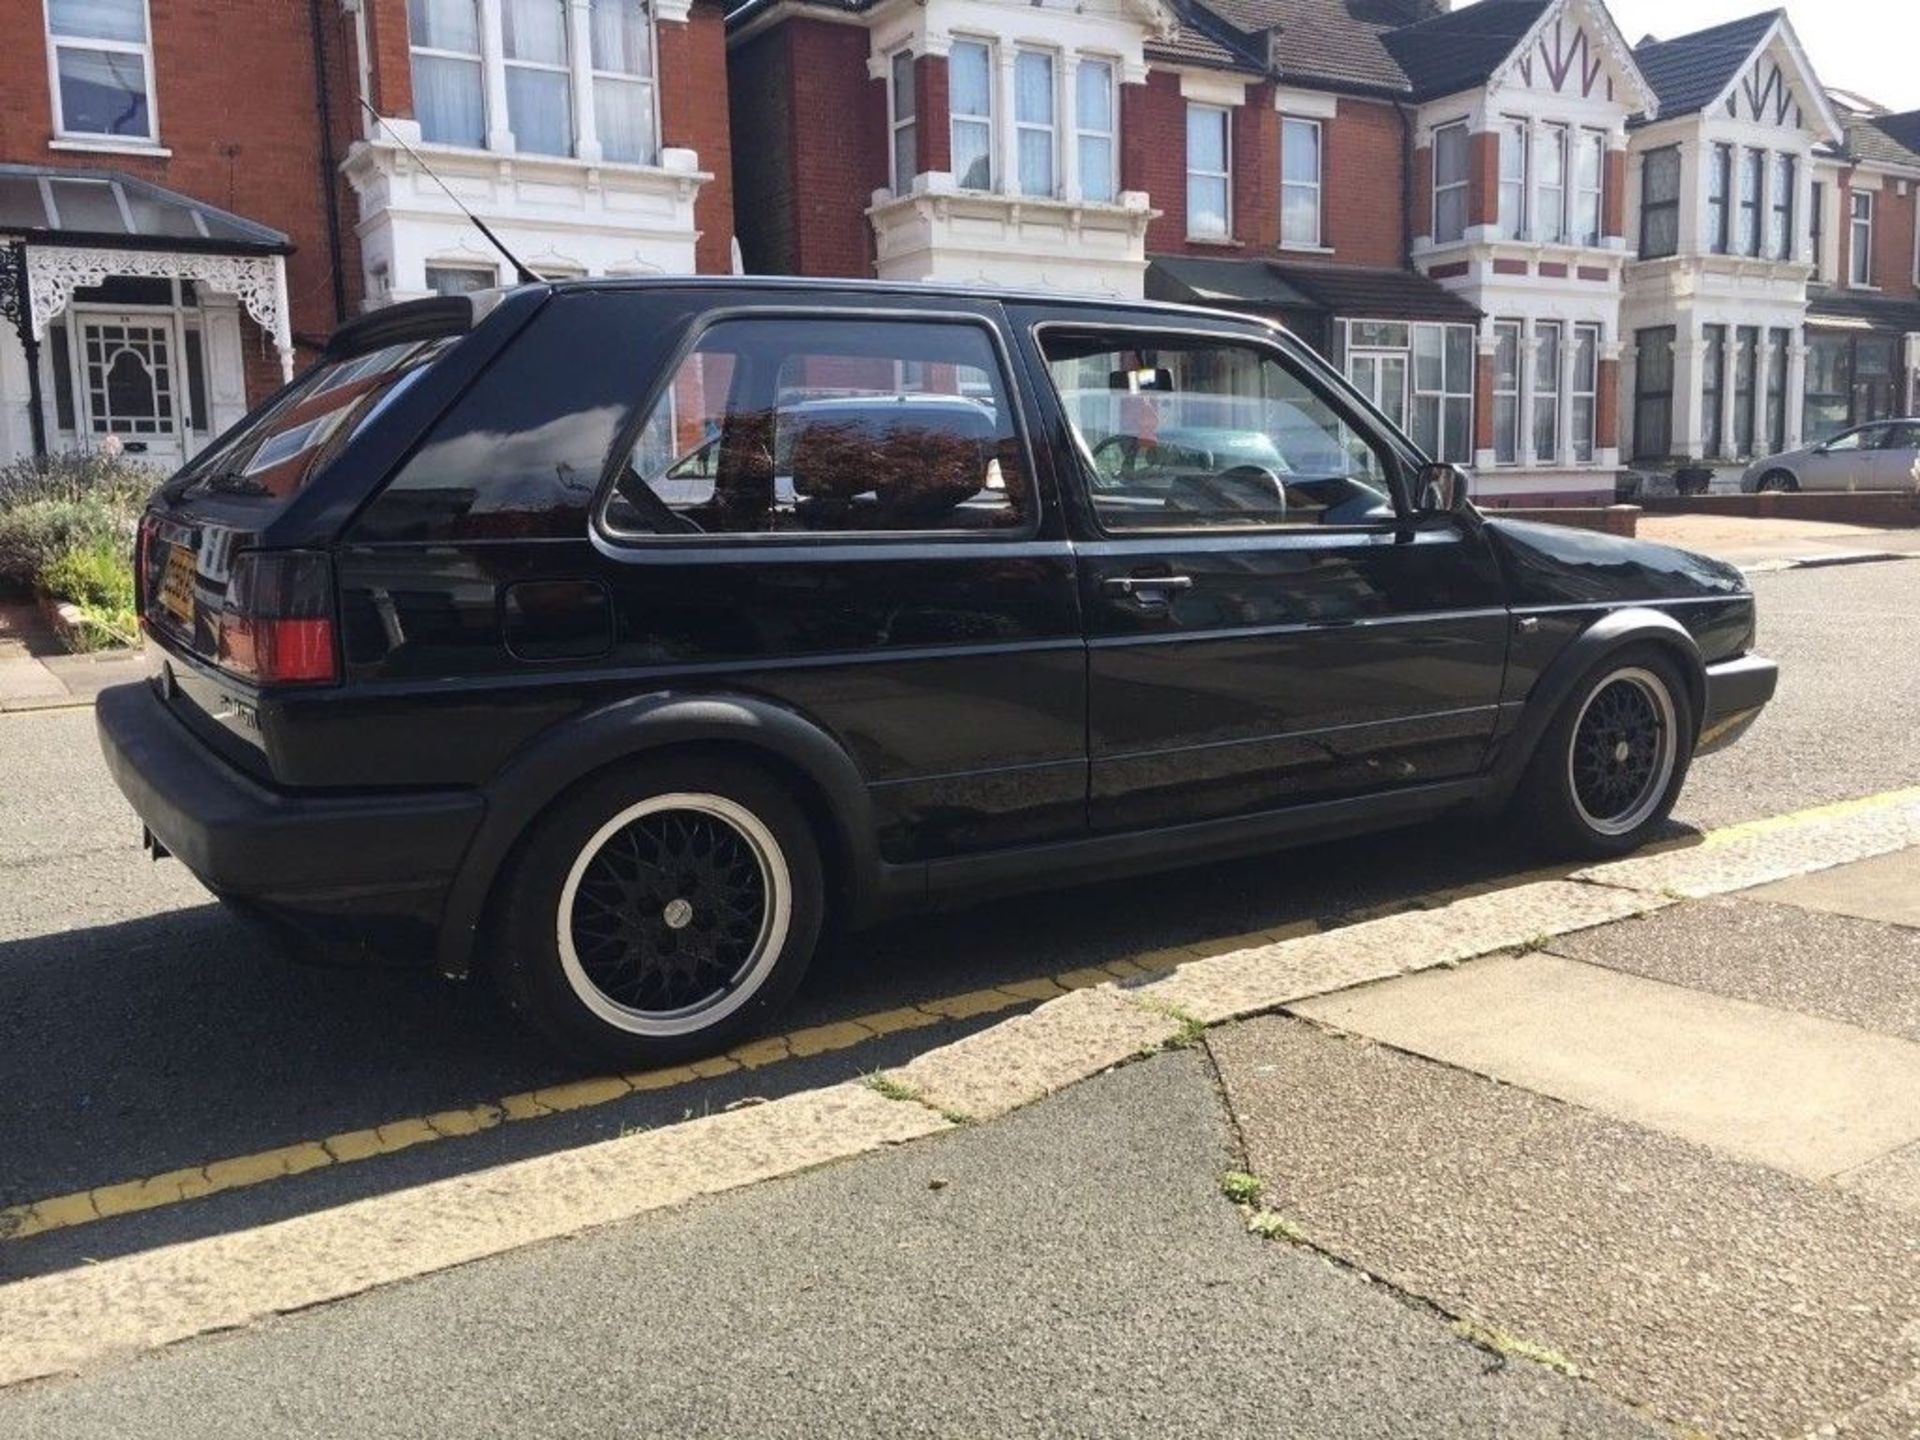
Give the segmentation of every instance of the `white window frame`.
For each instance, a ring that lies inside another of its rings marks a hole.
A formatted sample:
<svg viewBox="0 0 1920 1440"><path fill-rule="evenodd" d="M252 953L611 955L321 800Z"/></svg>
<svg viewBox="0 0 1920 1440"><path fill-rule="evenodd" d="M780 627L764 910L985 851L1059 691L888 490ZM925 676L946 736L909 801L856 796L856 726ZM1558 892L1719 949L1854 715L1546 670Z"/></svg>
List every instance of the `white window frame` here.
<svg viewBox="0 0 1920 1440"><path fill-rule="evenodd" d="M1732 253L1735 233L1736 173L1735 147L1722 141L1707 146L1708 173L1706 250L1711 254L1724 255ZM1716 217L1714 187L1716 183L1720 186L1717 224Z"/></svg>
<svg viewBox="0 0 1920 1440"><path fill-rule="evenodd" d="M1575 464L1592 464L1597 454L1597 409L1603 328L1599 323L1581 322L1571 326L1572 343L1562 361L1567 393L1566 427L1567 433L1567 452ZM1593 360L1592 389L1581 388L1578 359L1584 341L1590 336ZM1577 421L1577 401L1587 401L1587 418L1584 428Z"/></svg>
<svg viewBox="0 0 1920 1440"><path fill-rule="evenodd" d="M1466 456L1460 463L1472 463L1474 417L1473 395L1477 368L1477 353L1472 326L1443 322L1412 322L1409 326L1407 356L1409 400L1407 426L1409 434L1418 433L1418 413L1422 400L1435 401L1436 413L1434 458L1444 461L1451 456ZM1420 338L1424 333L1438 336L1441 386L1438 390L1420 385ZM1460 330L1469 333L1467 373L1459 382L1464 388L1450 389L1447 363L1450 339ZM1465 437L1450 435L1448 416L1453 402L1465 400Z"/></svg>
<svg viewBox="0 0 1920 1440"><path fill-rule="evenodd" d="M1528 365L1526 327L1519 319L1496 320L1493 327L1495 342L1492 369L1493 432L1491 447L1496 465L1518 466L1522 460L1521 436L1528 421L1524 402L1526 391L1526 372ZM1511 388L1502 388L1498 359L1498 348L1503 331L1512 334L1514 364ZM1509 453L1506 458L1501 458L1500 401L1504 397L1512 400Z"/></svg>
<svg viewBox="0 0 1920 1440"><path fill-rule="evenodd" d="M1227 106L1188 101L1185 118L1190 135L1191 117L1198 111L1218 116L1221 129L1223 169L1217 171L1196 169L1189 144L1184 159L1188 193L1185 221L1188 238L1202 241L1225 242L1232 238L1234 230L1232 171L1233 155L1231 109ZM1216 235L1196 231L1193 226L1192 181L1195 176L1223 182L1223 230Z"/></svg>
<svg viewBox="0 0 1920 1440"><path fill-rule="evenodd" d="M1280 148L1281 162L1281 248L1324 249L1324 215L1325 127L1319 119L1283 115L1281 122ZM1286 172L1285 157L1288 149L1286 139L1288 127L1299 127L1313 132L1315 165L1313 176L1309 181L1293 177ZM1288 239L1285 233L1287 193L1291 191L1311 193L1313 210L1313 233L1310 239Z"/></svg>
<svg viewBox="0 0 1920 1440"><path fill-rule="evenodd" d="M1088 198L1087 141L1106 142L1108 159L1104 172L1106 196L1094 199L1092 203L1117 204L1120 195L1119 157L1119 103L1118 64L1111 58L1099 55L1081 55L1074 65L1074 95L1073 118L1076 172L1082 198ZM1080 99L1081 89L1091 69L1104 73L1107 99L1108 128L1104 131L1086 127L1081 120Z"/></svg>
<svg viewBox="0 0 1920 1440"><path fill-rule="evenodd" d="M648 33L648 54L652 70L644 74L599 68L594 62L593 52L591 2L588 17L589 29L585 54L574 58L575 67L583 67L587 85L586 105L597 115L599 86L603 80L623 87L636 86L643 90L649 121L650 151L638 161L602 159L605 164L657 166L662 142L658 79L660 64L658 28L653 0L641 0L639 7L643 15ZM596 142L604 148L605 136L596 134ZM581 71L577 70L575 83L578 84Z"/></svg>
<svg viewBox="0 0 1920 1440"><path fill-rule="evenodd" d="M1767 190L1766 226L1762 249L1766 257L1778 260L1792 260L1795 246L1796 205L1800 163L1798 157L1787 151L1769 152L1766 164ZM1777 244L1774 231L1776 216L1781 220Z"/></svg>
<svg viewBox="0 0 1920 1440"><path fill-rule="evenodd" d="M53 30L50 4L43 3L43 23L55 140L105 148L158 148L160 133L150 0L139 0L146 38L143 43L76 36L61 36ZM68 129L64 113L60 84L59 52L62 48L120 54L138 54L142 57L148 131L144 136L124 135Z"/></svg>
<svg viewBox="0 0 1920 1440"><path fill-rule="evenodd" d="M889 158L891 187L895 196L907 194L910 190L914 172L902 173L900 144L902 131L908 132L914 137L910 153L917 157L918 98L919 80L917 72L917 60L909 46L892 51L887 57L887 97L889 117ZM912 78L914 106L910 113L902 116L900 106L899 68L903 62ZM917 159L908 163L917 165Z"/></svg>
<svg viewBox="0 0 1920 1440"><path fill-rule="evenodd" d="M1012 114L1014 129L1014 191L1025 198L1056 198L1061 190L1060 117L1061 70L1060 52L1045 47L1019 44L1014 51ZM1042 59L1048 68L1049 121L1043 122L1020 119L1019 69L1022 59ZM1047 136L1049 160L1049 183L1044 189L1027 190L1023 172L1021 139L1032 132Z"/></svg>
<svg viewBox="0 0 1920 1440"><path fill-rule="evenodd" d="M1472 139L1466 120L1459 120L1436 126L1432 133L1432 158L1433 192L1430 226L1434 243L1438 245L1457 243L1463 240L1471 221L1469 197L1472 165ZM1456 134L1460 137L1463 149L1460 180L1442 183L1440 179L1440 161L1442 137ZM1443 195L1451 197L1456 191L1460 197L1460 225L1458 234L1443 234L1440 222Z"/></svg>
<svg viewBox="0 0 1920 1440"><path fill-rule="evenodd" d="M987 80L987 109L984 115L960 112L951 102L952 88L949 84L949 155L957 154L958 148L952 141L962 126L984 127L987 136L986 153L988 171L984 188L967 187L971 193L992 192L1000 181L998 146L998 79L996 46L992 40L977 35L954 36L947 60L951 68L953 53L965 48L978 49L985 57ZM965 184L956 167L953 175L956 187Z"/></svg>
<svg viewBox="0 0 1920 1440"><path fill-rule="evenodd" d="M440 261L428 260L423 267L423 281L429 294L453 294L470 293L461 291L445 292L436 290L432 283L432 272L455 272L485 277L486 283L478 288L483 289L497 287L500 282L498 267L481 261L461 260Z"/></svg>
<svg viewBox="0 0 1920 1440"><path fill-rule="evenodd" d="M1735 160L1737 199L1732 254L1748 258L1764 257L1768 214L1767 197L1769 166L1768 151L1753 147L1740 147ZM1751 216L1752 233L1742 233Z"/></svg>
<svg viewBox="0 0 1920 1440"><path fill-rule="evenodd" d="M562 45L567 57L560 63L512 58L506 52L505 23L505 5L498 0L481 0L481 5L500 4L502 30L500 52L504 82L516 70L563 76L566 88L565 118L568 138L566 147L559 151L525 149L523 153L544 158L571 157L578 153L580 139L577 124L578 77L570 9L565 0L545 0L558 10ZM515 134L515 146L517 153L523 149L518 133L514 131L511 90L507 89L508 100L507 129Z"/></svg>
<svg viewBox="0 0 1920 1440"><path fill-rule="evenodd" d="M485 35L485 20L480 12L488 0L474 0L476 52L455 51L419 43L414 39L409 28L409 63L416 56L456 62L474 67L480 81L481 146L486 145L497 119L504 121L504 117L493 116L489 77L490 63ZM457 142L429 140L433 144L453 145ZM415 119L417 125L422 120L416 104Z"/></svg>
<svg viewBox="0 0 1920 1440"><path fill-rule="evenodd" d="M1558 156L1558 183L1552 185L1546 184L1542 165L1532 164L1533 202L1532 213L1541 220L1557 223L1558 234L1549 236L1541 223L1536 222L1533 239L1540 243L1569 244L1569 197L1571 186L1571 127L1562 122L1543 122L1533 127L1531 151L1536 161L1541 158L1543 145L1552 146L1547 155Z"/></svg>
<svg viewBox="0 0 1920 1440"><path fill-rule="evenodd" d="M1527 237L1531 207L1530 185L1532 170L1530 121L1521 116L1502 116L1500 122L1498 152L1498 222L1504 238L1519 240ZM1518 174L1509 174L1509 160L1518 158Z"/></svg>
<svg viewBox="0 0 1920 1440"><path fill-rule="evenodd" d="M1848 288L1872 289L1873 236L1876 214L1875 191L1855 189L1849 191L1848 220L1849 251ZM1865 215L1859 214L1859 203L1863 199L1865 203ZM1861 243L1863 230L1866 243Z"/></svg>

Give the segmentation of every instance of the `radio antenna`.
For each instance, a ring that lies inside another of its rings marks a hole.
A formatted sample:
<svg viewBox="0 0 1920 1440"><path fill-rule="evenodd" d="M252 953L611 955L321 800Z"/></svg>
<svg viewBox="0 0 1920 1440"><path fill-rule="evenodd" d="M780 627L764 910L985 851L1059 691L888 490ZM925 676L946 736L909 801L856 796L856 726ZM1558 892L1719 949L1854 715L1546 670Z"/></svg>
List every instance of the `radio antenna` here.
<svg viewBox="0 0 1920 1440"><path fill-rule="evenodd" d="M376 125L395 143L439 186L456 207L511 266L519 283L537 283L541 278L516 256L484 222L468 208L416 150L391 128L362 95L358 102Z"/></svg>

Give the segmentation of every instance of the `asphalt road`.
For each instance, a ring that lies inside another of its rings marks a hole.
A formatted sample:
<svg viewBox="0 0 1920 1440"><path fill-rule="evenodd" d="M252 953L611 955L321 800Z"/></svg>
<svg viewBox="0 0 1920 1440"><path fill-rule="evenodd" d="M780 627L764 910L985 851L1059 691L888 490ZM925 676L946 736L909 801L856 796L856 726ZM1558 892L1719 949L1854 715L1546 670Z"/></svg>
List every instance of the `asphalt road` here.
<svg viewBox="0 0 1920 1440"><path fill-rule="evenodd" d="M227 916L176 865L145 862L132 818L103 772L85 710L0 717L0 1208L397 1121L579 1077L521 1032L482 991L408 973L332 971L295 967ZM1008 902L856 937L815 968L789 1021L796 1028L1316 917L1524 871L1532 857L1495 827L1454 824ZM1920 712L1920 564L1901 562L1760 575L1761 647L1783 663L1782 693L1741 745L1699 763L1678 811L1682 823L1706 828L1920 782L1912 719ZM875 1071L994 1016L891 1035L864 1045L636 1095L586 1109L0 1245L0 1280L241 1226L725 1106Z"/></svg>

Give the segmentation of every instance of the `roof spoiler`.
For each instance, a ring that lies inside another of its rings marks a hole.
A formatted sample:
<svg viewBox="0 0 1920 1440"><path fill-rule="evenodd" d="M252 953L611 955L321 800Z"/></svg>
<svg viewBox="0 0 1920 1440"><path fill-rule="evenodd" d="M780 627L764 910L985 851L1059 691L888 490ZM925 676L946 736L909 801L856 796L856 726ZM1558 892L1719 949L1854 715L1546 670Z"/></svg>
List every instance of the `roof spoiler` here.
<svg viewBox="0 0 1920 1440"><path fill-rule="evenodd" d="M467 334L493 306L480 307L467 295L435 297L385 306L342 325L330 338L323 358L334 360L404 342ZM494 292L478 292L482 297L491 297Z"/></svg>

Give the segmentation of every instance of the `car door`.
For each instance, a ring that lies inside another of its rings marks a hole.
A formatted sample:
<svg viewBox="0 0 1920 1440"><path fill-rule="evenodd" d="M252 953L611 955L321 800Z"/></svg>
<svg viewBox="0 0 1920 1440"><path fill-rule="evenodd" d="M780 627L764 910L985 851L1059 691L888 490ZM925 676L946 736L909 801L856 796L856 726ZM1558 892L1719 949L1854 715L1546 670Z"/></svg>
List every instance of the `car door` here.
<svg viewBox="0 0 1920 1440"><path fill-rule="evenodd" d="M1262 328L1113 311L1068 321L1031 308L1013 312L1038 377L1060 407L1054 422L1070 510L1088 640L1089 821L1095 832L1140 829L1266 811L1309 802L1458 780L1476 771L1496 726L1509 623L1497 561L1475 527L1455 521L1413 525L1404 502L1414 454L1360 407L1327 368ZM1201 432L1241 432L1244 443L1196 449L1163 438ZM1131 467L1105 464L1116 451L1129 453Z"/></svg>
<svg viewBox="0 0 1920 1440"><path fill-rule="evenodd" d="M1815 450L1802 468L1800 483L1802 490L1841 490L1867 488L1871 485L1875 451L1887 427L1875 423L1842 433Z"/></svg>
<svg viewBox="0 0 1920 1440"><path fill-rule="evenodd" d="M1909 489L1914 487L1914 469L1916 455L1920 455L1920 424L1896 423L1886 427L1879 444L1872 453L1872 486L1881 489Z"/></svg>

